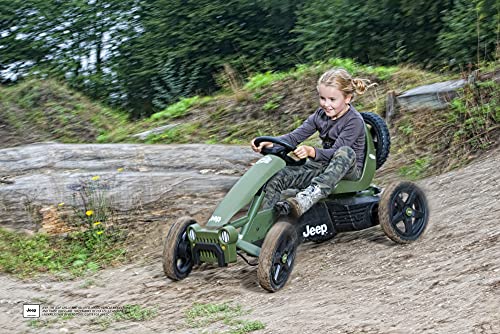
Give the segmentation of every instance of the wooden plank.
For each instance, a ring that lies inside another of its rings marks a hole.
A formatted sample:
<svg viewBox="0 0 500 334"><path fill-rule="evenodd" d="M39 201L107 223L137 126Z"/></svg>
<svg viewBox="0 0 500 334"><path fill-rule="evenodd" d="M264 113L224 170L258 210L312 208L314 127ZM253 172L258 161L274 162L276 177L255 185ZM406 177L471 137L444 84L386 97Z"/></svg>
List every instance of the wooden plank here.
<svg viewBox="0 0 500 334"><path fill-rule="evenodd" d="M396 107L396 94L394 90L388 92L386 100L386 110L385 119L387 124L391 124L390 123L394 115Z"/></svg>
<svg viewBox="0 0 500 334"><path fill-rule="evenodd" d="M477 71L472 73L467 79L461 79L435 83L414 88L396 96L395 101L398 107L406 110L425 109L429 109L438 110L447 108L451 100L458 96L457 90L463 87L467 84L473 84L477 81L492 80L498 82L500 79L500 69L484 74L479 74ZM394 115L392 113L389 117L389 119ZM387 111L389 110L387 105Z"/></svg>

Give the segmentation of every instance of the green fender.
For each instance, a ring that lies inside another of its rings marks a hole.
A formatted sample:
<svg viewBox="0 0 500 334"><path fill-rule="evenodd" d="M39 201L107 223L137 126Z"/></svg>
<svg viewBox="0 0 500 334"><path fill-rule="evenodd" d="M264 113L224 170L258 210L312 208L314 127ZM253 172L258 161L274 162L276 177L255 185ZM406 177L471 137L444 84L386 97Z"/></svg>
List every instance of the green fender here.
<svg viewBox="0 0 500 334"><path fill-rule="evenodd" d="M285 167L286 164L284 160L274 155L266 155L257 161L234 185L217 207L205 226L218 227L226 225L236 213L249 204L259 190L272 176Z"/></svg>

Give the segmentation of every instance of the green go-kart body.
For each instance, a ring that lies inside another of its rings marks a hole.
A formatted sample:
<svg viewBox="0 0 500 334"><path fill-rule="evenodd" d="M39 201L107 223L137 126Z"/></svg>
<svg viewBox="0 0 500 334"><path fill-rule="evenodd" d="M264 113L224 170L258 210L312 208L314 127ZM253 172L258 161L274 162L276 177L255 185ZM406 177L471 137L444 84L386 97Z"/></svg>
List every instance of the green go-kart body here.
<svg viewBox="0 0 500 334"><path fill-rule="evenodd" d="M188 235L193 252L195 263L215 263L222 267L237 260L237 251L241 250L251 256L258 257L260 253L260 247L268 231L277 219L277 214L271 209L259 210L266 192L262 188L269 179L286 165L284 160L276 156L266 155L256 162L236 183L217 207L205 226L194 224L188 228ZM372 196L375 192L369 188L375 173L375 149L367 129L367 154L361 179L357 181L342 180L335 188L332 197L355 193L359 191L367 191L360 195ZM246 216L233 220L231 219L248 205L250 203ZM225 230L229 238L222 237Z"/></svg>
<svg viewBox="0 0 500 334"><path fill-rule="evenodd" d="M297 221L277 224L283 218L273 209L261 209L262 203L265 196L265 185L272 177L286 166L287 162L280 156L269 154L262 157L237 181L216 208L206 223L202 225L189 218L185 218L172 227L164 245L164 269L168 277L178 281L188 275L192 266L207 263L215 264L221 267L236 262L239 254L246 260L245 255L259 259L259 281L264 288L272 292L280 289L285 283L292 268L297 243L308 240L317 242L331 239L338 232L364 229L380 223L388 236L396 242L405 243L416 240L424 231L428 218L427 204L423 193L413 184L407 182L391 186L391 191L381 204L381 190L371 184L377 168L384 162L388 155L390 143L388 132L382 119L375 114L362 113L366 124L366 140L365 157L362 175L358 181L341 180L335 187L331 195L315 205ZM383 207L379 211L380 203Z"/></svg>

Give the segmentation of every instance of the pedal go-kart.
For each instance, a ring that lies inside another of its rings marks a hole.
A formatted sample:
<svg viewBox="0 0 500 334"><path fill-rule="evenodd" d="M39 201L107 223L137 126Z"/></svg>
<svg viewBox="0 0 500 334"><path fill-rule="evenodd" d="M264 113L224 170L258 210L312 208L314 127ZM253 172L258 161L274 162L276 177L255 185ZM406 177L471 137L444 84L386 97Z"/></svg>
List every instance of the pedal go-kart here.
<svg viewBox="0 0 500 334"><path fill-rule="evenodd" d="M361 178L357 181L341 180L330 196L316 204L297 221L292 223L272 209L261 209L266 183L273 175L286 166L304 163L305 159L297 161L288 154L296 148L273 137L257 137L256 145L263 141L270 141L277 145L263 151L264 156L253 165L235 184L216 208L207 223L202 226L190 217L183 217L174 223L164 241L163 256L163 268L166 276L173 280L181 280L188 276L195 264L210 263L223 267L236 262L238 254L249 263L246 256L257 258L258 267L257 274L260 285L268 291L275 292L284 286L292 271L298 245L305 241L321 242L331 239L339 232L360 230L380 225L387 236L397 243L409 243L418 239L426 229L429 213L425 194L412 182L392 183L383 190L371 184L375 172L387 159L390 147L389 132L383 119L374 113L362 113L366 126L366 150L364 167ZM239 218L233 217L247 207L246 215Z"/></svg>

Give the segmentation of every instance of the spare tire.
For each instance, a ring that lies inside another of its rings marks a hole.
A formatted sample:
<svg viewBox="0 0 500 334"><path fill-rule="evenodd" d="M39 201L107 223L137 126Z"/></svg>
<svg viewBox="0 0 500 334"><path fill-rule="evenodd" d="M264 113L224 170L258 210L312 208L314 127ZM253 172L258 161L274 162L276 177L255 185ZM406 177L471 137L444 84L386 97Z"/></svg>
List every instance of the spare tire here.
<svg viewBox="0 0 500 334"><path fill-rule="evenodd" d="M390 136L389 131L385 122L380 116L374 113L368 112L362 112L361 114L366 124L369 125L370 131L374 144L376 151L376 169L378 169L384 164L387 159L389 155L390 149Z"/></svg>

